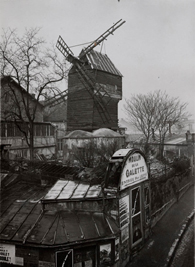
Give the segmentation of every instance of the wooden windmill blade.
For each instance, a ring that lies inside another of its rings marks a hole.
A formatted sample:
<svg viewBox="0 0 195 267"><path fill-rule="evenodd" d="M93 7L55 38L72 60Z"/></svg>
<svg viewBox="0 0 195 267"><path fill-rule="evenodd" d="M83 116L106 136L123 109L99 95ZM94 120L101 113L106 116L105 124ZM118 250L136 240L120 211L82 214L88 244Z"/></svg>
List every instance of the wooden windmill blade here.
<svg viewBox="0 0 195 267"><path fill-rule="evenodd" d="M45 107L49 106L52 107L62 103L63 102L65 102L68 94L68 89L64 90L66 91L61 92L58 94L57 94L50 98L45 101L44 106Z"/></svg>
<svg viewBox="0 0 195 267"><path fill-rule="evenodd" d="M117 22L107 30L94 41L87 47L84 49L81 55L81 57L85 55L90 52L94 48L105 40L109 35L114 34L112 33L126 22L121 20L123 19L121 19Z"/></svg>
<svg viewBox="0 0 195 267"><path fill-rule="evenodd" d="M74 55L70 48L68 46L65 42L61 36L58 37L60 38L58 38L56 46L59 50L65 57L66 58L70 55Z"/></svg>
<svg viewBox="0 0 195 267"><path fill-rule="evenodd" d="M95 104L98 111L102 120L104 123L112 120L107 109L107 105L110 100L111 100L110 96L105 90L103 87L99 86L97 90L95 80L91 77L90 76L88 71L84 66L84 65L80 59L74 56L72 51L71 50L62 38L63 37L59 36L56 47L58 48L60 52L64 55L67 60L74 65L77 72L81 81L90 94L94 99ZM108 101L105 104L104 98L105 100L105 96L107 96Z"/></svg>
<svg viewBox="0 0 195 267"><path fill-rule="evenodd" d="M65 56L66 60L73 64L80 80L91 96L94 100L94 103L100 116L101 117L103 122L108 122L108 125L112 120L109 110L108 109L108 104L111 100L112 98L108 92L104 89L104 87L99 84L96 86L97 83L94 77L91 76L89 71L85 66L83 60L82 62L82 57L86 55L91 51L92 51L94 47L98 45L106 39L109 35L113 34L114 31L125 23L125 21L120 20L117 22L101 35L93 42L86 48L83 50L79 58L74 56L73 52L71 50L62 38L63 37L59 36L56 47L58 48L61 53Z"/></svg>

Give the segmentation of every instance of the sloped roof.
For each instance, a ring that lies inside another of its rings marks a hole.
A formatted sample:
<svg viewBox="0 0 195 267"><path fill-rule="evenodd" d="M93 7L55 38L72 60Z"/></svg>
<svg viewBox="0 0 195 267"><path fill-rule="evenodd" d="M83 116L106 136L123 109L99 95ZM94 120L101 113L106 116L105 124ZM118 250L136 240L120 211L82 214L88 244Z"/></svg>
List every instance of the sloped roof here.
<svg viewBox="0 0 195 267"><path fill-rule="evenodd" d="M118 69L117 69L113 63L106 54L103 54L94 50L91 50L86 56L90 64L92 69L102 70L103 71L117 75L122 77L122 75Z"/></svg>
<svg viewBox="0 0 195 267"><path fill-rule="evenodd" d="M13 83L21 92L22 90L22 93L28 95L31 99L32 101L36 101L38 104L39 105L43 108L43 104L39 101L31 94L27 92L27 90L20 85L18 83L13 77L9 76L3 76L5 77L1 77L1 83L9 84Z"/></svg>
<svg viewBox="0 0 195 267"><path fill-rule="evenodd" d="M77 181L67 180L58 180L55 185L51 188L47 194L43 199L43 201L48 201L53 200L58 201L64 199L62 200L85 199L102 197L102 193L101 186L99 185L94 185L90 186L90 184Z"/></svg>
<svg viewBox="0 0 195 267"><path fill-rule="evenodd" d="M48 206L47 209L43 210L40 201L48 191L48 187L42 187L37 184L28 183L20 180L14 187L10 186L3 190L1 200L1 213L0 236L1 241L10 241L28 244L45 245L58 245L62 244L67 245L73 242L80 242L92 239L106 238L106 237L111 236L119 230L113 220L106 216L103 212L66 210L50 210Z"/></svg>
<svg viewBox="0 0 195 267"><path fill-rule="evenodd" d="M165 143L168 144L181 144L186 143L186 137L177 137L175 138L174 138L170 140L166 140Z"/></svg>

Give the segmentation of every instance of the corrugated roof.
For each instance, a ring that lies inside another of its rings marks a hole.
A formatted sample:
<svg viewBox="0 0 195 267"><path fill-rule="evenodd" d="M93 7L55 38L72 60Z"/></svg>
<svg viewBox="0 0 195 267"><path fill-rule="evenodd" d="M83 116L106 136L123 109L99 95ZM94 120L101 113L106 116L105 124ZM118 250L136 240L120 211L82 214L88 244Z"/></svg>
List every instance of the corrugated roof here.
<svg viewBox="0 0 195 267"><path fill-rule="evenodd" d="M77 241L78 242L86 241L88 239L97 239L112 236L119 230L114 221L101 212L66 210L50 210L47 206L47 210L43 210L39 200L45 195L48 188L42 187L36 184L26 184L25 182L19 181L14 188L10 187L3 191L1 200L0 233L0 240L5 241L20 242L22 243L42 245L59 245ZM97 192L97 188L90 187L89 190L86 184L85 187L77 187L78 191L74 191L76 197L77 196L76 192L80 194L86 194L93 195L93 192ZM64 181L61 181L57 184L52 188L59 189L67 183Z"/></svg>
<svg viewBox="0 0 195 267"><path fill-rule="evenodd" d="M39 169L41 171L42 175L46 175L60 178L63 178L67 176L77 177L77 176L81 170L82 171L83 168L75 167L71 167L60 164L51 163L45 162L46 163L39 162L41 163L35 163L34 166L35 169Z"/></svg>
<svg viewBox="0 0 195 267"><path fill-rule="evenodd" d="M102 70L103 71L117 75L122 77L122 75L118 69L117 69L113 63L106 54L103 54L94 50L91 50L86 56L90 64L92 69Z"/></svg>

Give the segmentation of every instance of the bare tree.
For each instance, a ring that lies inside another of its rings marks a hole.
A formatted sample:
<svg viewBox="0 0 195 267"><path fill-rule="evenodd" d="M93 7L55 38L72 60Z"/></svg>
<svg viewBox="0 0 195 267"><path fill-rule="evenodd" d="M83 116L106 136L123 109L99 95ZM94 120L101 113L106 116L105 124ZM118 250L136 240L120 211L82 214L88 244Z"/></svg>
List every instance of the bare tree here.
<svg viewBox="0 0 195 267"><path fill-rule="evenodd" d="M132 96L130 99L126 99L126 103L124 107L126 113L130 121L138 130L144 134L145 138L145 152L147 152L147 148L150 138L157 127L155 119L156 111L156 103L159 98L159 92L157 91L158 92L150 93L147 95L140 94Z"/></svg>
<svg viewBox="0 0 195 267"><path fill-rule="evenodd" d="M4 31L0 45L1 78L7 78L7 80L9 95L11 99L10 106L7 103L5 118L14 121L17 128L21 131L25 138L30 150L30 158L33 159L34 141L34 131L33 126L36 119L38 109L40 105L39 101L46 95L54 96L59 93L59 89L57 88L56 84L62 81L67 75L65 62L59 59L54 48L47 48L44 40L39 37L39 29L34 28L29 30L26 30L23 36L18 36L16 30L12 30ZM16 84L22 89L15 91ZM23 125L21 128L21 121Z"/></svg>
<svg viewBox="0 0 195 267"><path fill-rule="evenodd" d="M159 90L145 94L140 94L132 96L131 99L126 100L126 105L125 103L124 109L131 123L140 131L144 134L145 138L145 150L146 154L148 149L148 144L152 136L154 137L154 133L158 133L160 141L161 146L160 147L160 153L162 156L163 150L163 146L165 138L168 132L171 133L171 127L182 120L188 116L186 109L187 103L181 103L178 98L171 98L165 91L164 93Z"/></svg>
<svg viewBox="0 0 195 267"><path fill-rule="evenodd" d="M102 142L99 144L97 144L97 141L93 140L93 139L89 141L81 148L79 148L74 146L73 148L73 152L74 158L78 161L81 166L91 168L99 167L104 165L107 167L109 160L114 153L114 152L120 148L120 144L116 141L108 142L106 143Z"/></svg>
<svg viewBox="0 0 195 267"><path fill-rule="evenodd" d="M159 154L162 159L163 155L165 138L168 133L171 134L171 130L172 126L177 124L181 122L183 120L190 116L186 111L187 103L181 103L178 97L171 97L165 92L163 93L159 91L160 92L159 97L157 104L157 111L155 120L159 136L159 144L160 142L159 150Z"/></svg>

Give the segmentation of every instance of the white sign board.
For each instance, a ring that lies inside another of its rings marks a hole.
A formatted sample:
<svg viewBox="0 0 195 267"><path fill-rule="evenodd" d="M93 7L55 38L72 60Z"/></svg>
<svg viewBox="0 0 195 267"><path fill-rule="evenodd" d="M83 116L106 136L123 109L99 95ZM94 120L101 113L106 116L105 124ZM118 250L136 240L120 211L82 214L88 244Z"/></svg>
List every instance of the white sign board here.
<svg viewBox="0 0 195 267"><path fill-rule="evenodd" d="M2 263L13 264L22 266L24 265L23 260L24 259L20 257L16 257L15 254L15 245L3 244L1 242L0 247L0 263Z"/></svg>
<svg viewBox="0 0 195 267"><path fill-rule="evenodd" d="M146 163L144 157L139 153L134 153L129 156L126 161L123 169L121 174L120 189L121 190L138 183L140 182L148 179L148 171Z"/></svg>

